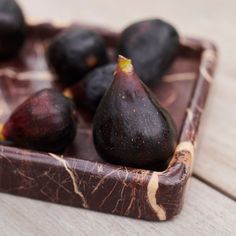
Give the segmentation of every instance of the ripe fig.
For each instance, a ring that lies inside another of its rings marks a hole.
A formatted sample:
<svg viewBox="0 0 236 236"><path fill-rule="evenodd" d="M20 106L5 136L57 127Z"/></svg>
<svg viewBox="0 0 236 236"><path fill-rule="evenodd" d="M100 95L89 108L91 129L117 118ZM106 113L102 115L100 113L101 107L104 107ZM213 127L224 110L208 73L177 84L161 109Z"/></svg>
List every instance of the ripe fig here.
<svg viewBox="0 0 236 236"><path fill-rule="evenodd" d="M112 63L99 67L87 74L83 80L83 81L77 83L69 88L65 90L65 94L69 93L71 98L75 101L76 104L84 106L86 108L93 113L95 112L100 102L100 101L104 95L106 90L110 85L112 82L114 77L113 76L115 69L116 65L115 63Z"/></svg>
<svg viewBox="0 0 236 236"><path fill-rule="evenodd" d="M106 92L100 103L95 115L94 120L93 136L96 149L102 158L112 163L117 164L143 168L153 165L159 167L168 162L172 156L176 147L177 137L176 127L170 115L156 100L154 96L144 83L139 79L134 70L131 61L119 55L117 68L115 73L115 77L110 87Z"/></svg>
<svg viewBox="0 0 236 236"><path fill-rule="evenodd" d="M134 66L135 70L142 81L148 85L152 85L159 81L165 72L171 64L178 52L179 48L179 37L177 32L174 27L167 23L159 19L154 19L150 20L146 20L139 22L133 24L128 27L122 32L119 44L118 53L132 59Z"/></svg>
<svg viewBox="0 0 236 236"><path fill-rule="evenodd" d="M18 52L22 45L25 37L26 31L26 25L23 13L21 9L17 3L13 0L0 0L0 58L1 60L6 59L14 55Z"/></svg>
<svg viewBox="0 0 236 236"><path fill-rule="evenodd" d="M89 30L81 29L73 27L67 30L58 36L52 41L47 50L47 60L50 68L57 74L58 78L63 84L68 85L72 84L80 80L84 77L86 73L98 66L105 64L108 60L105 43L101 36L94 32Z"/></svg>
<svg viewBox="0 0 236 236"><path fill-rule="evenodd" d="M43 89L33 95L20 105L11 115L2 128L0 138L10 141L21 147L26 148L49 152L62 153L65 149L74 139L76 132L77 119L75 110L72 102L56 91L51 89Z"/></svg>

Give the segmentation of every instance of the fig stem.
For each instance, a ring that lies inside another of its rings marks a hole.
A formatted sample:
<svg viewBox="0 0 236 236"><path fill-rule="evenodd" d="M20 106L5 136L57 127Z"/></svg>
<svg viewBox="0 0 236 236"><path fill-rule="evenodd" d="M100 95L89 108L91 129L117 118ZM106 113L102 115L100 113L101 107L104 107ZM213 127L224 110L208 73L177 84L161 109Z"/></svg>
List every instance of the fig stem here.
<svg viewBox="0 0 236 236"><path fill-rule="evenodd" d="M3 130L4 124L0 124L0 141L6 141L6 140L3 134Z"/></svg>
<svg viewBox="0 0 236 236"><path fill-rule="evenodd" d="M66 89L63 91L63 95L68 98L71 99L73 99L73 94L70 89Z"/></svg>
<svg viewBox="0 0 236 236"><path fill-rule="evenodd" d="M118 58L118 67L121 71L125 73L129 73L133 71L133 67L131 59L128 59L121 55L119 55Z"/></svg>

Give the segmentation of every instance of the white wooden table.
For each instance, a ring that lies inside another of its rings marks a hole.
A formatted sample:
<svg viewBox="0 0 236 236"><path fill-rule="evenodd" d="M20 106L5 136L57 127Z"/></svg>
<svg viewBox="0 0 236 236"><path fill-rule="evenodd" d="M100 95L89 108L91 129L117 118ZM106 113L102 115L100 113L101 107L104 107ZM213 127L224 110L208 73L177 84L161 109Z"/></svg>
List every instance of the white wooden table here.
<svg viewBox="0 0 236 236"><path fill-rule="evenodd" d="M202 37L213 40L218 45L220 52L219 65L214 83L212 87L205 114L203 118L198 143L198 150L195 161L194 172L190 187L182 213L172 221L161 223L148 222L121 217L80 209L37 201L4 194L0 194L0 235L41 235L136 235L236 235L236 146L235 142L236 138L236 34L235 26L236 22L236 0L147 0L143 1L131 0L121 0L117 1L101 0L19 0L28 18L38 21L54 20L61 22L77 21L109 27L119 30L131 22L145 18L156 17L161 17L173 23L181 33L197 37Z"/></svg>

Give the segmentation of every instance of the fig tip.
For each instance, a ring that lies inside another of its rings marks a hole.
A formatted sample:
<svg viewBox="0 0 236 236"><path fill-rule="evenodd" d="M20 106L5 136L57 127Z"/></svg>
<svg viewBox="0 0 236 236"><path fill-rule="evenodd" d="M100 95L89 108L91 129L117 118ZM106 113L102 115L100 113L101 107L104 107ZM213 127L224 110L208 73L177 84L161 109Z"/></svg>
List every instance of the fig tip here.
<svg viewBox="0 0 236 236"><path fill-rule="evenodd" d="M129 73L133 71L133 67L131 59L129 59L121 55L119 55L118 58L118 67L122 72Z"/></svg>

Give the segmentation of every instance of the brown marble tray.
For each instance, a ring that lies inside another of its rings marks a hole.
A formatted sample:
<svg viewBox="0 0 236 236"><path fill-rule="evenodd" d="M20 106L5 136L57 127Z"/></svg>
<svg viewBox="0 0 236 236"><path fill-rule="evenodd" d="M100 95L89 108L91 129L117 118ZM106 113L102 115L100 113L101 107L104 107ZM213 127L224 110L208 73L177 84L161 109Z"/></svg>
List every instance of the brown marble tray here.
<svg viewBox="0 0 236 236"><path fill-rule="evenodd" d="M4 144L0 145L0 191L11 194L79 207L125 216L148 220L162 221L170 219L179 213L183 205L185 191L191 175L196 138L201 116L203 112L210 85L212 81L217 58L216 47L211 42L182 37L180 53L161 83L152 89L161 103L172 115L177 125L179 134L179 142L172 160L168 166L163 171L154 166L151 170L130 168L123 166L117 166L106 163L98 156L93 145L91 133L92 123L92 116L84 110L80 109L80 123L76 140L63 156L26 150ZM19 56L9 61L0 63L0 121L4 122L14 108L32 93L42 88L56 86L52 79L53 76L49 73L44 56L45 46L50 39L61 30L61 27L56 27L50 24L42 24L29 27L27 41ZM113 48L116 44L120 34L110 32L104 29L94 28L102 34L106 40L111 60L113 60Z"/></svg>

